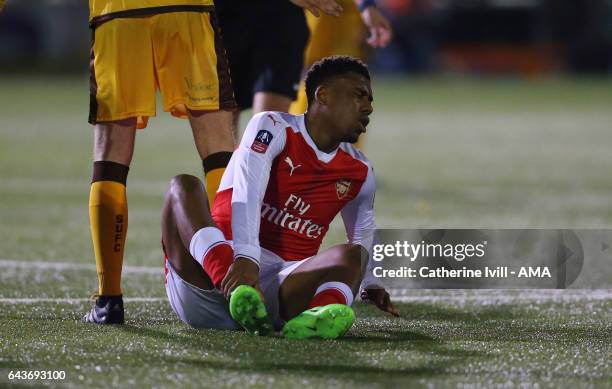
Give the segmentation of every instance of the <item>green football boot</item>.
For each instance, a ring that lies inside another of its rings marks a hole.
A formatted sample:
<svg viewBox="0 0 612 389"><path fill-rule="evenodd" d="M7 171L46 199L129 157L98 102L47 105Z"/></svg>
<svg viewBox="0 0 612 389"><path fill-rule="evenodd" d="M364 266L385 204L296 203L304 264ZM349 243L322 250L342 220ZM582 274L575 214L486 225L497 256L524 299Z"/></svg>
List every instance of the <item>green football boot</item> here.
<svg viewBox="0 0 612 389"><path fill-rule="evenodd" d="M355 316L352 308L346 305L338 304L330 304L325 306L308 309L286 323L282 330L282 334L287 338L292 339L308 339L312 338L331 339L335 339L343 335L350 329L354 322Z"/></svg>
<svg viewBox="0 0 612 389"><path fill-rule="evenodd" d="M269 319L264 302L259 292L253 287L246 285L240 285L231 293L229 307L231 317L243 327L249 334L264 336L270 334L273 330L272 325Z"/></svg>

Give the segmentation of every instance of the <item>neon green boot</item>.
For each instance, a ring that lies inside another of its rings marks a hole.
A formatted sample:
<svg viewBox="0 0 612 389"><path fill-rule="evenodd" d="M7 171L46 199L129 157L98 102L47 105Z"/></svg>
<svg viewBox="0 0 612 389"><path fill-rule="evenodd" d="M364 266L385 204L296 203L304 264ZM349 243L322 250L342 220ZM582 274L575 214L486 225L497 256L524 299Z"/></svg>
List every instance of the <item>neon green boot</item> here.
<svg viewBox="0 0 612 389"><path fill-rule="evenodd" d="M230 297L229 308L231 317L243 327L249 334L264 336L269 334L273 331L271 322L268 317L265 305L258 291L253 287L246 285L239 285L232 293Z"/></svg>
<svg viewBox="0 0 612 389"><path fill-rule="evenodd" d="M325 306L308 309L286 323L282 330L282 334L287 338L292 339L307 339L312 338L335 339L343 335L350 329L354 322L355 318L354 312L349 306L340 304L330 304Z"/></svg>

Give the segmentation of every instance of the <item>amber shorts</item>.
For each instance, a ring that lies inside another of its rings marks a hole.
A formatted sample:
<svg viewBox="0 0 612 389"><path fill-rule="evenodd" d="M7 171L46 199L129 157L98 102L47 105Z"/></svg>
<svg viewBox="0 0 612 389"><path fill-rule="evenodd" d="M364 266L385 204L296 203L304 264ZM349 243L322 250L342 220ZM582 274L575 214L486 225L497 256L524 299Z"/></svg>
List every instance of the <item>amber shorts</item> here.
<svg viewBox="0 0 612 389"><path fill-rule="evenodd" d="M156 91L161 91L164 110L178 117L187 117L187 110L215 110L235 108L227 60L216 21L214 12L169 12L151 15L114 18L94 27L90 66L90 123L115 121L134 117L138 117L138 128L146 127L148 117L156 115Z"/></svg>

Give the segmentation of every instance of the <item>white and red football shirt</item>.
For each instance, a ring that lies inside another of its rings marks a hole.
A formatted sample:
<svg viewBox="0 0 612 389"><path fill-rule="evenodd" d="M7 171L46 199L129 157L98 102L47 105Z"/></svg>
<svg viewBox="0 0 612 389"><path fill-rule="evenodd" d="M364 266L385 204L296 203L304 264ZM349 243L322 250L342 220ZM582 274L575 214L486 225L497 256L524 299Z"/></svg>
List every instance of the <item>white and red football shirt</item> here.
<svg viewBox="0 0 612 389"><path fill-rule="evenodd" d="M254 116L248 124L238 148L234 153L224 174L216 196L212 212L213 218L228 240L233 240L235 257L246 257L258 263L261 253L261 247L273 252L285 260L300 260L316 254L332 220L340 211L344 222L349 242L362 245L371 254L372 241L376 227L373 207L375 190L373 170L368 160L350 144L344 142L333 153L325 153L317 149L304 124L304 115L297 116L278 112L263 112ZM363 285L381 285L372 277L370 260Z"/></svg>

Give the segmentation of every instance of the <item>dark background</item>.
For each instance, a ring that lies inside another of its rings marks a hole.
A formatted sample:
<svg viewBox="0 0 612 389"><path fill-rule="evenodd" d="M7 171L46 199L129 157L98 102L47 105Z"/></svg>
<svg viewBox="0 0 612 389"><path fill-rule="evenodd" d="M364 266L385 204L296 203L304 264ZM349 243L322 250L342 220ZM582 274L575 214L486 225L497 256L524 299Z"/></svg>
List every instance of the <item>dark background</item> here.
<svg viewBox="0 0 612 389"><path fill-rule="evenodd" d="M380 6L393 23L396 38L388 48L370 53L370 64L377 72L394 73L516 74L529 77L551 74L576 73L612 74L612 0L379 0ZM0 72L86 72L90 40L88 25L88 3L81 0L9 0L0 16Z"/></svg>

